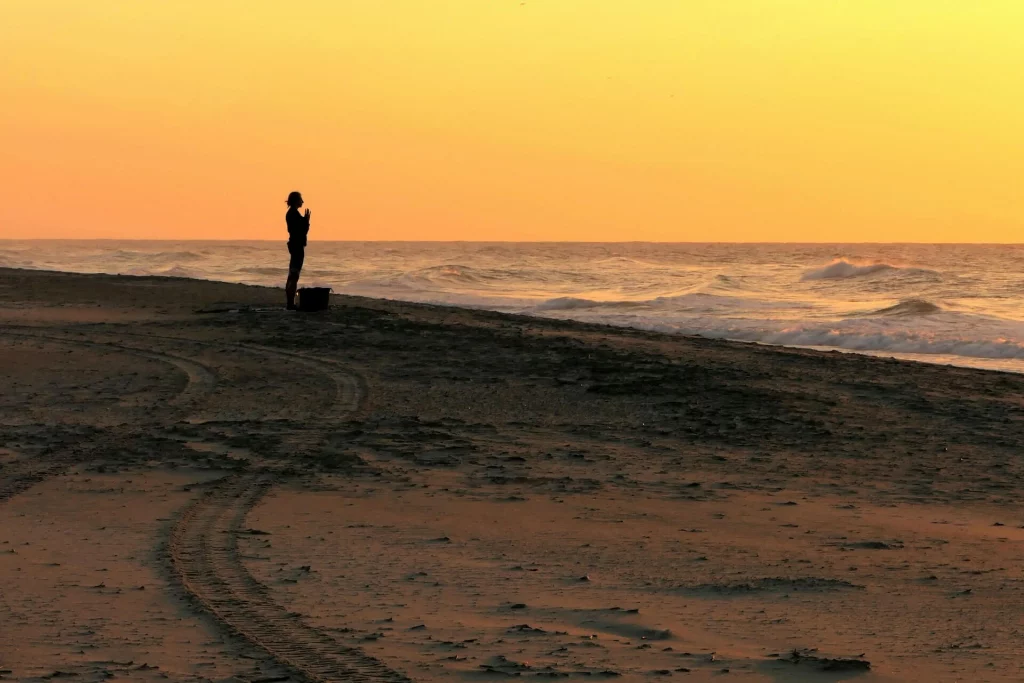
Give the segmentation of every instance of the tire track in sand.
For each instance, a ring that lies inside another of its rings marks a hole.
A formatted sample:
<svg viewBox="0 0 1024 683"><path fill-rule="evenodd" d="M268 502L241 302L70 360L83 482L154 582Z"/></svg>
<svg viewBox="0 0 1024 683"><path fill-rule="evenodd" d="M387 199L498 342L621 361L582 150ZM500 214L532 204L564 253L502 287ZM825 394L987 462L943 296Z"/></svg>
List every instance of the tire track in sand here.
<svg viewBox="0 0 1024 683"><path fill-rule="evenodd" d="M183 511L172 529L168 544L168 553L174 576L197 604L227 630L268 654L272 660L306 681L354 681L358 683L409 683L409 679L358 649L345 646L278 605L272 598L270 590L253 578L243 564L238 546L238 536L244 532L247 514L278 480L274 474L248 473L229 476L221 480ZM337 387L335 406L348 414L359 411L366 396L360 377L339 367L324 368L318 359L262 348L244 347L248 350L284 357L313 366L331 376Z"/></svg>
<svg viewBox="0 0 1024 683"><path fill-rule="evenodd" d="M194 360L181 356L145 348L140 348L118 343L74 338L72 337L0 330L0 335L20 339L40 341L92 348L119 351L154 360L174 367L186 376L185 386L166 404L175 406L187 413L193 407L203 398L212 392L216 384L216 374L208 367Z"/></svg>
<svg viewBox="0 0 1024 683"><path fill-rule="evenodd" d="M270 591L250 575L241 560L237 541L249 512L278 479L275 475L244 473L223 478L185 508L172 528L168 544L168 555L174 576L193 600L221 626L268 654L272 660L305 681L349 680L358 683L410 683L408 678L355 648L344 646L327 634L312 627L273 601ZM217 375L206 366L183 356L119 343L3 331L7 336L106 349L114 349L170 363L187 375L187 384L172 403L188 409L215 389ZM361 412L366 395L364 380L335 361L330 361L303 354L241 344L228 344L235 349L265 357L275 357L308 367L330 378L335 390L329 407L348 416ZM29 462L12 464L0 473L0 500L13 495L83 459L81 453L41 463ZM156 337L162 341L209 346L226 346L186 338ZM309 432L323 431L307 426Z"/></svg>
<svg viewBox="0 0 1024 683"><path fill-rule="evenodd" d="M174 410L163 409L164 415L156 422L169 422L178 419L188 419L201 401L213 393L217 384L217 375L213 369L193 359L177 354L104 340L75 338L67 335L43 334L22 327L19 331L2 328L0 335L13 339L125 352L164 363L182 372L187 382L177 394L166 402L165 406L173 406ZM295 353L268 348L234 343L214 343L180 337L151 335L123 332L122 336L214 347L228 346L252 354L275 357L306 366L326 376L333 384L335 394L331 398L331 407L337 407L347 413L357 412L360 407L359 397L366 395L359 376L338 370L333 363ZM19 494L50 477L59 475L70 467L88 459L84 452L93 452L103 448L103 444L83 442L78 449L48 454L45 460L34 459L12 462L0 468L0 502ZM296 447L313 447L314 443L306 443L313 435L299 438Z"/></svg>
<svg viewBox="0 0 1024 683"><path fill-rule="evenodd" d="M36 484L60 473L72 465L77 459L70 455L65 455L42 462L31 460L24 460L8 464L0 468L0 503L30 488Z"/></svg>
<svg viewBox="0 0 1024 683"><path fill-rule="evenodd" d="M142 349L119 344L28 332L19 332L6 329L0 331L0 335L14 339L120 351L162 362L171 366L182 372L186 378L185 386L165 404L175 407L160 421L167 421L175 417L186 416L201 399L211 393L216 383L216 375L207 367L190 359L149 349ZM26 459L7 464L0 469L0 503L51 477L59 475L74 465L87 461L91 454L113 446L120 441L120 437L110 437L99 443L87 439L71 449L65 449L47 454L45 459Z"/></svg>
<svg viewBox="0 0 1024 683"><path fill-rule="evenodd" d="M199 401L211 394L217 386L217 374L212 368L192 358L175 353L109 341L91 340L62 336L0 330L0 335L22 339L121 351L167 364L181 371L187 379L186 384L178 394L166 403L186 410L182 415L187 419L189 409L194 409ZM360 410L359 398L366 395L365 384L359 376L350 372L338 369L339 361L261 346L229 342L212 342L175 336L120 332L118 336L143 340L160 341L214 348L230 347L252 355L277 358L306 367L326 377L335 389L330 401L330 408L337 407L349 415Z"/></svg>
<svg viewBox="0 0 1024 683"><path fill-rule="evenodd" d="M340 360L258 345L224 341L210 341L170 335L161 335L122 331L121 335L139 339L157 340L166 343L212 349L222 351L229 349L253 356L278 360L308 368L326 379L332 388L331 395L322 403L318 405L317 413L302 421L302 428L278 433L282 449L292 453L312 453L323 446L329 429L316 427L331 419L360 417L365 411L365 403L368 392L366 382L360 374L351 370ZM232 422L248 422L251 420L208 419L195 422L228 424ZM282 424L280 419L269 417L262 420L269 423Z"/></svg>
<svg viewBox="0 0 1024 683"><path fill-rule="evenodd" d="M122 332L120 336L125 336L219 349L232 348L246 353L280 359L306 367L328 378L334 387L334 394L331 407L338 407L350 416L361 412L367 391L366 383L360 375L347 369L342 361L294 351L290 351L261 345L222 341L215 342L179 336L150 334L134 332Z"/></svg>
<svg viewBox="0 0 1024 683"><path fill-rule="evenodd" d="M176 577L196 602L226 629L264 651L278 664L307 681L354 681L358 683L409 683L409 679L359 650L342 645L326 634L308 625L273 601L269 590L253 578L241 562L237 538L244 532L246 515L275 482L271 475L248 474L228 477L187 507L171 531L169 553Z"/></svg>

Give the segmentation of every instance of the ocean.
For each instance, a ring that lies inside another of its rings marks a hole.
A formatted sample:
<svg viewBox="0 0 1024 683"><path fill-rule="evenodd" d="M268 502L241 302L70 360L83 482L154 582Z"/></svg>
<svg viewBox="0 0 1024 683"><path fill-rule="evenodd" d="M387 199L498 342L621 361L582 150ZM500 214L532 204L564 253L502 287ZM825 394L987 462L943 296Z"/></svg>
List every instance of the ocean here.
<svg viewBox="0 0 1024 683"><path fill-rule="evenodd" d="M822 244L313 242L309 245L301 285L331 286L338 293L461 306L768 344L832 349L1024 373L1024 245ZM288 257L284 242L64 241L0 241L0 266L91 273L174 276L284 287Z"/></svg>

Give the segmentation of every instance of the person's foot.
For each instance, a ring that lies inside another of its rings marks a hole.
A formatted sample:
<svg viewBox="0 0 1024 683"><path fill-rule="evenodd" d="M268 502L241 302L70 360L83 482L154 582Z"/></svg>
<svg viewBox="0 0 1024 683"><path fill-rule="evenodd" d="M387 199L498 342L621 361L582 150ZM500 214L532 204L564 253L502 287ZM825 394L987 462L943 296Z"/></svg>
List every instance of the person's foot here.
<svg viewBox="0 0 1024 683"><path fill-rule="evenodd" d="M297 310L297 306L294 304L289 303L289 304L286 305L286 309L289 310Z"/></svg>

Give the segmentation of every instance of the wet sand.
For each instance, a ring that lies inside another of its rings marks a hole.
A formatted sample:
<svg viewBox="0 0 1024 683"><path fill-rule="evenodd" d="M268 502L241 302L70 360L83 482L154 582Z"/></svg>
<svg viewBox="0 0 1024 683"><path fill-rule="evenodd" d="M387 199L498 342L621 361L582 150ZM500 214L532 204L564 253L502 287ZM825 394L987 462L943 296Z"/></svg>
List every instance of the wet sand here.
<svg viewBox="0 0 1024 683"><path fill-rule="evenodd" d="M1020 508L1024 376L831 353L747 345L431 306L337 297L330 312L304 315L280 309L280 290L184 280L0 270L0 678L14 680L286 680L439 681L516 677L712 681L1018 681L1024 678L1019 626L1024 600L1024 513Z"/></svg>

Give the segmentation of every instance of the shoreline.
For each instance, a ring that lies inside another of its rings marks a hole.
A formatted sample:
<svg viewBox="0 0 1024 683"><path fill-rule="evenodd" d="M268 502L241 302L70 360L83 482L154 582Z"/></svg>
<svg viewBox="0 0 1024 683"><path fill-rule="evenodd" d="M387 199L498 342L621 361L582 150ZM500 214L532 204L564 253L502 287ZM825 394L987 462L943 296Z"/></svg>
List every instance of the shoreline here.
<svg viewBox="0 0 1024 683"><path fill-rule="evenodd" d="M1019 680L1019 647L1012 627L1024 604L1024 518L1021 513L1024 376L670 334L453 307L335 296L332 310L309 315L283 311L281 290L196 280L0 269L0 372L9 388L0 398L0 630L7 678L27 680L71 674L86 682L116 677L158 681L351 677L357 670L374 683L511 675L579 676L647 681L653 676L684 676L687 681L814 681Z"/></svg>
<svg viewBox="0 0 1024 683"><path fill-rule="evenodd" d="M925 364L1011 374L1024 374L1024 367L1019 369L1000 367L1008 359L935 354L878 350L855 350L832 346L794 345L722 337L659 331L642 327L599 322L593 323L567 318L561 318L502 311L487 307L453 303L435 303L338 293L332 293L332 299L359 301L364 300L492 313L541 321L551 320L568 324L591 325L619 330L631 330L665 336L743 344L782 349L798 349L823 353L839 353ZM99 276L115 278L152 278L178 281L259 288L270 291L284 290L271 285L255 284L181 276L155 275L133 275L113 273L66 271L30 268L16 268L0 267L0 273L7 271L21 271L65 275Z"/></svg>

